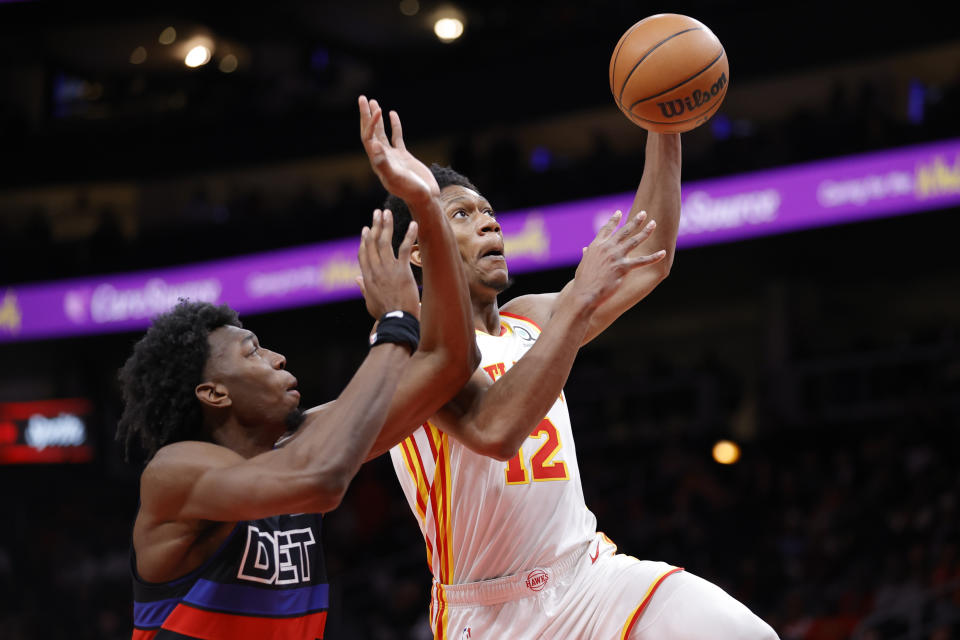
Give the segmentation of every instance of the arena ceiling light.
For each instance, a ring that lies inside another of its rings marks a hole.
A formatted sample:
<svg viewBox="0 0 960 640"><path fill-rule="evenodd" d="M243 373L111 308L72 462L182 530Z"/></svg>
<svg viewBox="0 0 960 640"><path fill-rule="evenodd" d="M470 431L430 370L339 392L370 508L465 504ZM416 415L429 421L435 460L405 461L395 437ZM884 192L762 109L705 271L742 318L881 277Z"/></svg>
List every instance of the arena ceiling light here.
<svg viewBox="0 0 960 640"><path fill-rule="evenodd" d="M187 67L194 68L207 64L211 58L211 50L207 47L203 45L196 45L189 50L184 59L184 63Z"/></svg>
<svg viewBox="0 0 960 640"><path fill-rule="evenodd" d="M449 5L439 8L433 15L433 30L435 34L442 42L449 43L454 41L461 37L465 29L466 21L464 14L457 8Z"/></svg>

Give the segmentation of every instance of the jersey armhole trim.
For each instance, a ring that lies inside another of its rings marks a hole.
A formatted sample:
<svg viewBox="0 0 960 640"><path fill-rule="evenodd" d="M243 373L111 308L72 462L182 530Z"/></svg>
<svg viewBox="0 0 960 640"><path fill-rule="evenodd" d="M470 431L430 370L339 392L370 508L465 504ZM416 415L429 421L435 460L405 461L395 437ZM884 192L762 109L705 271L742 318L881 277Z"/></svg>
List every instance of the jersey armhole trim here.
<svg viewBox="0 0 960 640"><path fill-rule="evenodd" d="M519 320L524 321L534 326L539 331L542 333L542 329L537 323L530 319L526 317L516 314L510 312L500 311L500 315L505 316Z"/></svg>

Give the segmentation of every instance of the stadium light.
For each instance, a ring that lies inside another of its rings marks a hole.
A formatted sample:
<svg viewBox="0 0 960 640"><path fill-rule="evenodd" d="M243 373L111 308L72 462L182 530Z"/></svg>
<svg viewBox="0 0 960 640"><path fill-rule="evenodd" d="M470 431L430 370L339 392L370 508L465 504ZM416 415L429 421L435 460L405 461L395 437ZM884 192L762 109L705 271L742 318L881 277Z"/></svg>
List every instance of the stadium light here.
<svg viewBox="0 0 960 640"><path fill-rule="evenodd" d="M190 49L184 58L184 62L187 67L196 68L206 64L211 60L211 50L207 47L203 45L197 45Z"/></svg>
<svg viewBox="0 0 960 640"><path fill-rule="evenodd" d="M719 440L714 446L712 452L714 459L717 463L727 465L734 464L740 459L740 447L734 442L727 440Z"/></svg>
<svg viewBox="0 0 960 640"><path fill-rule="evenodd" d="M464 25L462 21L452 16L447 18L441 18L436 21L434 25L434 32L441 41L446 42L451 42L459 38L462 34L464 30Z"/></svg>

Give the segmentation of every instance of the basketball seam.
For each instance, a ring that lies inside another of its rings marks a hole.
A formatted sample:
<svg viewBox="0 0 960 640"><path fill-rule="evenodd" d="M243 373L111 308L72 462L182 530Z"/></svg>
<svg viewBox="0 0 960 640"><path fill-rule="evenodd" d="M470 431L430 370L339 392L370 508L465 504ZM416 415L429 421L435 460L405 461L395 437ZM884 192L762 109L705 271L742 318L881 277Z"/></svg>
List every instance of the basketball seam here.
<svg viewBox="0 0 960 640"><path fill-rule="evenodd" d="M706 115L715 110L720 106L720 102L717 102L716 104L705 112L698 114L695 116L681 120L667 121L662 121L645 118L631 112L626 113L628 116L635 119L652 124L661 124L665 125L685 123ZM725 97L726 89L724 89L723 93L717 95L716 98L722 100L724 95Z"/></svg>
<svg viewBox="0 0 960 640"><path fill-rule="evenodd" d="M627 108L632 111L634 107L641 103L658 97L670 92L679 87L680 87L706 72L708 70L713 66L724 56L725 52L722 46L720 52L706 67L674 86L666 89L658 93L636 101Z"/></svg>
<svg viewBox="0 0 960 640"><path fill-rule="evenodd" d="M636 69L653 51L672 39L685 33L703 29L703 27L693 27L675 33L654 45L638 60L624 79L618 98L618 102L622 105L623 93L632 74Z"/></svg>
<svg viewBox="0 0 960 640"><path fill-rule="evenodd" d="M610 72L610 81L611 93L614 93L614 84L616 69L616 64L623 46L626 42L630 34L640 26L640 21L631 27L621 38L614 53L613 62Z"/></svg>

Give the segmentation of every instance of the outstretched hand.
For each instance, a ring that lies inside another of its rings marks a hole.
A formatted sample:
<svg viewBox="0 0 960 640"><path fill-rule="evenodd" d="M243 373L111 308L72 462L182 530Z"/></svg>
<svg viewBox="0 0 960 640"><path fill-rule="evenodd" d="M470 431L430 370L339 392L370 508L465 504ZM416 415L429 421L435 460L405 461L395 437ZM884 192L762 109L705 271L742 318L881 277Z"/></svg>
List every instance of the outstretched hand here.
<svg viewBox="0 0 960 640"><path fill-rule="evenodd" d="M652 220L645 225L646 213L642 211L624 224L620 229L615 229L623 214L618 210L600 230L591 244L583 250L584 254L577 269L573 284L573 292L584 305L595 309L612 295L628 273L642 267L655 264L665 258L667 252L663 250L644 256L630 256L631 252L648 238L654 231L656 223Z"/></svg>
<svg viewBox="0 0 960 640"><path fill-rule="evenodd" d="M362 275L356 278L365 299L367 310L377 320L385 313L396 310L403 310L419 318L419 291L410 264L410 256L417 234L417 222L411 221L396 256L392 249L393 220L391 211L376 209L374 213L371 227L363 227L358 257Z"/></svg>
<svg viewBox="0 0 960 640"><path fill-rule="evenodd" d="M389 113L392 139L387 136L383 119L383 112L376 100L369 100L364 96L360 96L358 100L361 126L361 138L372 168L386 190L410 204L438 196L440 191L438 184L430 170L407 150L403 139L401 123L398 115L394 110Z"/></svg>

